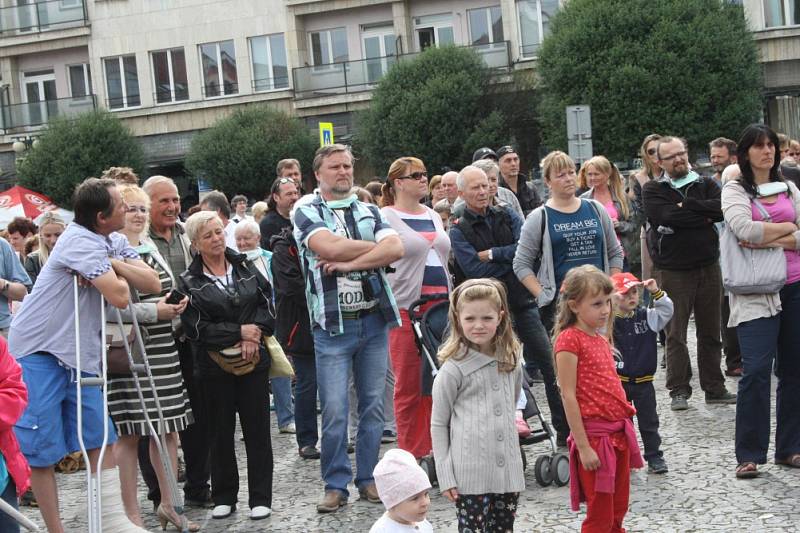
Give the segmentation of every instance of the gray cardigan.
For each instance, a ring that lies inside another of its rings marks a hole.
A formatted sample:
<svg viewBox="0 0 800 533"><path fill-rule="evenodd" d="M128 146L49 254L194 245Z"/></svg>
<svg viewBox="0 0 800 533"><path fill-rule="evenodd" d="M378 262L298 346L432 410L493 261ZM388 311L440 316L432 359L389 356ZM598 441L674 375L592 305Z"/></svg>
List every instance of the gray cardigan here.
<svg viewBox="0 0 800 533"><path fill-rule="evenodd" d="M739 240L757 243L762 243L764 239L764 222L752 220L751 198L737 180L730 180L723 185L721 196L721 205L726 225ZM771 294L729 294L730 312L728 327L735 327L742 323L759 318L775 316L781 309L780 294L776 292ZM796 224L800 225L800 192L793 182L787 180L791 200L795 207ZM800 231L794 233L797 249L800 249Z"/></svg>
<svg viewBox="0 0 800 533"><path fill-rule="evenodd" d="M431 433L439 487L442 491L456 487L461 494L475 494L521 492L526 488L515 421L516 402L522 386L521 366L510 372L500 372L494 358L471 349L462 359L448 359L442 366L434 381Z"/></svg>
<svg viewBox="0 0 800 533"><path fill-rule="evenodd" d="M537 299L539 307L544 307L554 300L556 295L555 276L552 245L547 224L545 205L541 205L529 214L522 228L520 237L513 263L514 272L521 281L531 274L536 277L542 287L542 291ZM582 199L591 203L603 226L604 237L604 269L607 274L613 268L622 269L624 256L622 248L616 236L612 221L600 203L591 199ZM542 260L538 272L533 271L534 262L541 256Z"/></svg>

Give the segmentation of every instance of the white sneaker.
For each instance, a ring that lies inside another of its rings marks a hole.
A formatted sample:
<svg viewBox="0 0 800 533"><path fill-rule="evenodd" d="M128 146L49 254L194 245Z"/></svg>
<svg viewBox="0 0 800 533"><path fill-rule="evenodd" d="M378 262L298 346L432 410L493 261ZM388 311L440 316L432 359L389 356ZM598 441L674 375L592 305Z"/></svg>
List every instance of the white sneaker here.
<svg viewBox="0 0 800 533"><path fill-rule="evenodd" d="M279 428L279 433L283 433L294 434L296 433L296 426L293 422Z"/></svg>
<svg viewBox="0 0 800 533"><path fill-rule="evenodd" d="M256 506L251 509L250 518L253 520L258 520L266 518L271 515L271 508L264 506Z"/></svg>
<svg viewBox="0 0 800 533"><path fill-rule="evenodd" d="M228 517L235 510L235 506L225 505L218 505L213 508L212 514L212 518L216 519L220 519Z"/></svg>

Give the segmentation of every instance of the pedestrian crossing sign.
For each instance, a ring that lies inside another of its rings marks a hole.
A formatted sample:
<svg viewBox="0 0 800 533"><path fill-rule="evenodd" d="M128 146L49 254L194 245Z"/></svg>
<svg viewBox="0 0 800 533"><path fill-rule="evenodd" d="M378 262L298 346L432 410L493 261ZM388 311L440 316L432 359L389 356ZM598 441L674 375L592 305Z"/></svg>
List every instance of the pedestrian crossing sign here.
<svg viewBox="0 0 800 533"><path fill-rule="evenodd" d="M330 145L334 144L334 137L333 124L329 122L320 122L319 124L320 146Z"/></svg>

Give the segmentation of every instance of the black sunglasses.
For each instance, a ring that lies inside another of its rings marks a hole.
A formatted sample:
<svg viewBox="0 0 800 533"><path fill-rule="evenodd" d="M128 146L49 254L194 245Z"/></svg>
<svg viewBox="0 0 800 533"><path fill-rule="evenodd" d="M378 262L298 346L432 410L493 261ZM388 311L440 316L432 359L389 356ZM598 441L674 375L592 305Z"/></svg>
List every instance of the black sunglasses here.
<svg viewBox="0 0 800 533"><path fill-rule="evenodd" d="M404 179L413 179L418 181L424 178L428 178L428 173L424 171L417 171L419 172L414 172L409 175L396 178L401 180Z"/></svg>
<svg viewBox="0 0 800 533"><path fill-rule="evenodd" d="M655 155L657 151L657 149L653 148L647 150L647 154L651 156Z"/></svg>

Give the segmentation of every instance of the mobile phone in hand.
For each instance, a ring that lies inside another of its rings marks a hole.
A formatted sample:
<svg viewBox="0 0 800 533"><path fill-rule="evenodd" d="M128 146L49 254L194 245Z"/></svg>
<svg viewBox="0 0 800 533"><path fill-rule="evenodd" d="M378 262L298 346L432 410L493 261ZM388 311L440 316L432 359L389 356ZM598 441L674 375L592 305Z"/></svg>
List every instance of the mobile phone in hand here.
<svg viewBox="0 0 800 533"><path fill-rule="evenodd" d="M172 305L179 304L183 298L185 296L178 291L174 290L170 292L170 293L166 299L166 303Z"/></svg>

